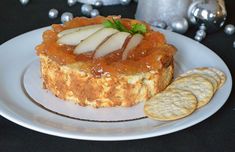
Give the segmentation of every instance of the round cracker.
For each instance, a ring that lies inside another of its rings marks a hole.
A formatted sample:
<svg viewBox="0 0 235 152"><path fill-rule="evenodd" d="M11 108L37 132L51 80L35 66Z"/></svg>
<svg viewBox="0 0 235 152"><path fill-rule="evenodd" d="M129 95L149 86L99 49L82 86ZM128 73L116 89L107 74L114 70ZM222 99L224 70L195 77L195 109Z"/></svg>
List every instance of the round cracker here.
<svg viewBox="0 0 235 152"><path fill-rule="evenodd" d="M157 120L164 120L162 121L170 120L174 120L182 118L189 115L193 112L194 112L197 107L197 100L195 96L189 91L178 89L170 89L162 92L158 94L149 100L150 101L145 102L144 109L145 114L150 118Z"/></svg>
<svg viewBox="0 0 235 152"><path fill-rule="evenodd" d="M221 71L215 68L209 68L209 69L217 74L220 78L220 80L221 80L218 88L222 87L224 84L226 80L226 76L225 76L224 72Z"/></svg>
<svg viewBox="0 0 235 152"><path fill-rule="evenodd" d="M208 74L209 75L211 75L215 80L216 78L216 80L218 84L218 86L221 82L220 76L215 72L211 70L207 67L200 67L202 68L197 68L195 69L200 70Z"/></svg>
<svg viewBox="0 0 235 152"><path fill-rule="evenodd" d="M186 76L179 79L175 81L170 85L169 84L168 89L171 88L169 89L175 88L190 91L195 95L198 101L198 105L197 107L199 108L205 105L209 102L212 97L214 93L213 86L210 81L200 75L196 74L191 74L193 75Z"/></svg>
<svg viewBox="0 0 235 152"><path fill-rule="evenodd" d="M198 74L207 79L212 83L214 89L214 93L217 90L220 84L220 79L218 75L214 72L210 70L207 68L198 68L190 70L185 73L181 74L179 78L187 76L194 74Z"/></svg>

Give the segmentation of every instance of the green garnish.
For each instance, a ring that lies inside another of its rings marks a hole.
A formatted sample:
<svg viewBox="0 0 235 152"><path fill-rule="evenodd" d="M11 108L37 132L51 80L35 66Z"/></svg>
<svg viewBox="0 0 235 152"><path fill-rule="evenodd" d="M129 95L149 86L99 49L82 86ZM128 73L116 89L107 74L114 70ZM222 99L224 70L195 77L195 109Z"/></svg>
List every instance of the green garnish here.
<svg viewBox="0 0 235 152"><path fill-rule="evenodd" d="M132 25L132 27L129 31L120 21L121 20L117 20L113 19L111 20L113 21L107 20L104 22L103 23L104 27L109 28L113 28L118 30L122 32L128 32L132 34L138 34L136 33L143 34L147 32L147 29L145 25L143 24L139 24L137 23Z"/></svg>
<svg viewBox="0 0 235 152"><path fill-rule="evenodd" d="M139 33L142 34L146 33L147 30L145 25L143 24L133 24L132 27L131 32L135 34L135 33Z"/></svg>

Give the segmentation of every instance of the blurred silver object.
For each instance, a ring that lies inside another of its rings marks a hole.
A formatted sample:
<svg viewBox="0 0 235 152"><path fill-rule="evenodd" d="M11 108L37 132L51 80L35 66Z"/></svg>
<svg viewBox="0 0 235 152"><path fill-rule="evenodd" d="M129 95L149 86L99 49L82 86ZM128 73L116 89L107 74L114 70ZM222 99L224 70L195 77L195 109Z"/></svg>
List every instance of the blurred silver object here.
<svg viewBox="0 0 235 152"><path fill-rule="evenodd" d="M83 4L81 7L81 11L83 15L90 16L90 12L94 9L93 8L91 5L87 4Z"/></svg>
<svg viewBox="0 0 235 152"><path fill-rule="evenodd" d="M132 1L130 0L120 0L120 4L123 5L127 5Z"/></svg>
<svg viewBox="0 0 235 152"><path fill-rule="evenodd" d="M169 24L174 17L187 17L187 13L189 5L191 4L192 0L138 0L137 10L135 16L136 19L143 20L149 23L159 20L163 21L167 24Z"/></svg>
<svg viewBox="0 0 235 152"><path fill-rule="evenodd" d="M185 33L188 29L188 23L187 19L186 19L182 17L176 17L174 18L173 18L169 25L171 28L172 26L173 31L181 34Z"/></svg>
<svg viewBox="0 0 235 152"><path fill-rule="evenodd" d="M48 17L52 19L57 18L58 14L58 10L53 8L54 9L50 9L48 13Z"/></svg>
<svg viewBox="0 0 235 152"><path fill-rule="evenodd" d="M229 24L225 26L224 31L227 35L231 35L235 33L235 26L231 24Z"/></svg>
<svg viewBox="0 0 235 152"><path fill-rule="evenodd" d="M164 21L156 20L158 21L154 21L150 23L151 25L158 28L164 29L168 26L167 25Z"/></svg>
<svg viewBox="0 0 235 152"><path fill-rule="evenodd" d="M225 7L224 0L194 0L194 2L189 6L188 13L187 13L189 21L193 24L195 24L198 26L199 26L203 23L207 28L207 32L212 32L216 31L223 26L224 23L226 19L227 13Z"/></svg>
<svg viewBox="0 0 235 152"><path fill-rule="evenodd" d="M29 2L29 0L19 0L22 5L27 5Z"/></svg>
<svg viewBox="0 0 235 152"><path fill-rule="evenodd" d="M202 41L203 38L201 36L197 35L196 34L194 38L196 41L200 41L198 42Z"/></svg>
<svg viewBox="0 0 235 152"><path fill-rule="evenodd" d="M64 23L69 21L73 19L73 14L69 12L64 12L61 16L61 22Z"/></svg>
<svg viewBox="0 0 235 152"><path fill-rule="evenodd" d="M233 48L235 48L235 41L233 41Z"/></svg>
<svg viewBox="0 0 235 152"><path fill-rule="evenodd" d="M205 31L206 30L206 26L203 24L202 23L199 27L200 30L204 30Z"/></svg>
<svg viewBox="0 0 235 152"><path fill-rule="evenodd" d="M70 6L72 6L76 4L77 0L67 0L67 4Z"/></svg>
<svg viewBox="0 0 235 152"><path fill-rule="evenodd" d="M198 30L196 33L196 35L202 37L204 39L206 36L206 32L203 30Z"/></svg>
<svg viewBox="0 0 235 152"><path fill-rule="evenodd" d="M106 5L104 6L109 5L115 5L120 4L120 0L102 0L103 5ZM76 0L79 2L92 5L95 5L95 2L98 0Z"/></svg>
<svg viewBox="0 0 235 152"><path fill-rule="evenodd" d="M97 9L93 9L90 13L90 14L91 17L95 17L101 14L99 12Z"/></svg>
<svg viewBox="0 0 235 152"><path fill-rule="evenodd" d="M196 33L195 37L193 38L197 41L202 41L206 36L206 29L207 29L205 25L206 24L201 24L199 27L199 29Z"/></svg>
<svg viewBox="0 0 235 152"><path fill-rule="evenodd" d="M101 0L96 0L94 3L95 8L96 7L100 7L103 6L103 1Z"/></svg>
<svg viewBox="0 0 235 152"><path fill-rule="evenodd" d="M171 26L168 26L167 25L166 30L171 31L173 31L173 28Z"/></svg>

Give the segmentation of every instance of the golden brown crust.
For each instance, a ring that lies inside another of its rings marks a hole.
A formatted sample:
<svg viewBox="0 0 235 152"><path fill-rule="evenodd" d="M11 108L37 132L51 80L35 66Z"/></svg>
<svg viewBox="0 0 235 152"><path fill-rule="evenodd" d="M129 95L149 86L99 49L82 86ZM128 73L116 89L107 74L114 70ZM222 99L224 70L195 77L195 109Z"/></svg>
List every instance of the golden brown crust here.
<svg viewBox="0 0 235 152"><path fill-rule="evenodd" d="M138 103L142 101L145 101L157 93L161 91L166 88L171 81L173 77L173 70L174 72L173 61L169 66L157 71L152 71L130 75L119 74L119 75L104 76L97 78L91 73L80 71L79 66L69 65L60 65L56 62L52 60L48 57L42 54L40 54L41 71L44 87L60 98L66 100L72 101L82 106L87 106L87 105L95 107L104 107L123 106L128 107Z"/></svg>

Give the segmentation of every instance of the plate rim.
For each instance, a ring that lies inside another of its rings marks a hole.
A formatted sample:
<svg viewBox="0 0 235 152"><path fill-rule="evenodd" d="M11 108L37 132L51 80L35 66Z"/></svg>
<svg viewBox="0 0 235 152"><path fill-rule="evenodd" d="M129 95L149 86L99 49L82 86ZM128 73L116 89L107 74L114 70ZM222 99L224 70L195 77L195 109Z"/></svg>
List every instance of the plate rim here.
<svg viewBox="0 0 235 152"><path fill-rule="evenodd" d="M226 103L228 99L231 94L233 82L232 83L232 78L231 73L227 65L220 56L219 57L216 53L206 46L199 43L197 45L201 45L206 48L213 54L223 62L223 63L226 67L230 75L226 75L227 79L231 79L231 83L228 87L229 91L226 93L228 94L223 103L219 106L212 112L203 117L201 117L193 121L187 122L183 122L182 124L168 130L159 132L147 132L143 134L130 135L124 136L117 136L113 137L109 136L93 136L85 135L87 136L82 135L82 134L78 136L77 134L74 135L68 134L65 132L58 132L55 130L47 128L43 128L39 126L35 126L34 124L27 123L27 120L22 121L18 115L14 115L14 111L11 110L7 107L3 105L3 101L1 99L0 106L0 115L5 118L19 125L32 130L50 135L62 137L66 138L83 140L100 141L116 141L131 140L142 139L146 138L155 137L168 134L185 129L201 122L205 120L210 117L223 107L222 106ZM49 28L50 28L50 26L46 26L46 27L39 28L19 35L5 42L0 45L0 51L3 46L8 44L17 39L28 34L33 33L31 32L43 31ZM156 28L153 28L155 31L156 29L161 32L168 33L179 36L185 39L185 38L194 43L196 43L195 41L188 37L169 31Z"/></svg>

